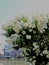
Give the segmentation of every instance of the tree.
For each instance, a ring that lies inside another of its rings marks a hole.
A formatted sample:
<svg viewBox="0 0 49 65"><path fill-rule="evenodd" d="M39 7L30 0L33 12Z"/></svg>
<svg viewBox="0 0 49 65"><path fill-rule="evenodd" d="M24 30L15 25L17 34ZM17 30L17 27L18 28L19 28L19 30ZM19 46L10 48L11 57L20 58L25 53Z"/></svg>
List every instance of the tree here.
<svg viewBox="0 0 49 65"><path fill-rule="evenodd" d="M34 63L36 65L44 65L48 64L49 60L49 18L48 17L44 17L41 15L38 17L33 17L35 18L31 21L26 17L21 17L16 19L15 21L9 23L11 24L7 26L3 26L3 29L7 31L7 33L5 34L7 34L9 38L8 41L11 41L13 45L13 48L19 50L17 49L22 48L24 56L28 59L27 60L33 64Z"/></svg>

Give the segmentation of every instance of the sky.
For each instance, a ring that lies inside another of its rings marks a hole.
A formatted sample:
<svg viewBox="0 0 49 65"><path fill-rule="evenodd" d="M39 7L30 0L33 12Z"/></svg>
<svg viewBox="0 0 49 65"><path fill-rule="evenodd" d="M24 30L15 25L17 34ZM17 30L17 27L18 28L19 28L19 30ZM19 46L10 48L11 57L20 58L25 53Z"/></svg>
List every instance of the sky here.
<svg viewBox="0 0 49 65"><path fill-rule="evenodd" d="M0 25L1 25L14 18L17 16L23 15L30 16L31 16L37 13L45 13L43 14L49 13L49 0L0 0Z"/></svg>
<svg viewBox="0 0 49 65"><path fill-rule="evenodd" d="M8 21L14 19L16 16L21 16L22 15L30 17L38 13L40 13L40 14L46 14L49 13L49 0L0 0L0 28L3 24L7 23ZM2 47L4 47L4 44L6 43L4 41L1 41L4 40L4 37L0 36L0 42L2 44ZM0 29L0 33L2 33L3 31ZM3 42L5 43L3 44ZM1 40L1 39L3 39Z"/></svg>

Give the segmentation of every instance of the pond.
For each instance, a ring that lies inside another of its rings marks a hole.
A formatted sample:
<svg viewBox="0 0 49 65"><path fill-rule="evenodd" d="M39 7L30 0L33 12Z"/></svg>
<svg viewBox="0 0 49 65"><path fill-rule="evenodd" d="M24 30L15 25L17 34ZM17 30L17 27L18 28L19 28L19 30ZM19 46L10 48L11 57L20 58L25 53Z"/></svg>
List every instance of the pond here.
<svg viewBox="0 0 49 65"><path fill-rule="evenodd" d="M5 60L1 61L0 59L0 65L28 65L30 64L26 61L21 59L17 59L15 60Z"/></svg>

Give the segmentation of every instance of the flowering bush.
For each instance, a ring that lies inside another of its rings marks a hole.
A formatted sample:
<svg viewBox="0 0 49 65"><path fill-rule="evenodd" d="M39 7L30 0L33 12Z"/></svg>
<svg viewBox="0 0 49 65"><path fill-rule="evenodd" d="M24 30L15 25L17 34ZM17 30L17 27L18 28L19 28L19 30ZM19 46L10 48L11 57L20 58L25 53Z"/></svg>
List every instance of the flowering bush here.
<svg viewBox="0 0 49 65"><path fill-rule="evenodd" d="M6 26L2 26L4 27L2 28L8 32L6 33L9 38L8 39L8 43L12 43L13 44L13 48L16 49L22 48L23 50L24 55L27 59L28 61L36 65L44 65L48 64L49 60L49 18L47 16L43 16L42 15L38 16L34 17L35 18L31 21L26 17L20 17L15 20L15 21L8 23L10 24Z"/></svg>

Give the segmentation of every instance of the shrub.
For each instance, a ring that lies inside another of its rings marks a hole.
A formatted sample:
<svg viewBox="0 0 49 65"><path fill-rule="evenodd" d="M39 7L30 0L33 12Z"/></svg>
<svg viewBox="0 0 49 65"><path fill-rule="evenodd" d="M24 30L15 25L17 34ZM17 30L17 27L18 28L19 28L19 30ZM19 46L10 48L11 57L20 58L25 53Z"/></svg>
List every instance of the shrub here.
<svg viewBox="0 0 49 65"><path fill-rule="evenodd" d="M15 46L12 48L17 49L22 48L24 56L26 57L28 61L35 64L36 65L44 65L48 64L49 60L49 17L40 15L40 16L33 17L35 18L31 21L26 17L17 18L19 19L17 21L17 19L14 21L10 23L11 24L7 26L3 26L3 29L6 30L9 38L8 40L10 44L12 41L12 45Z"/></svg>

